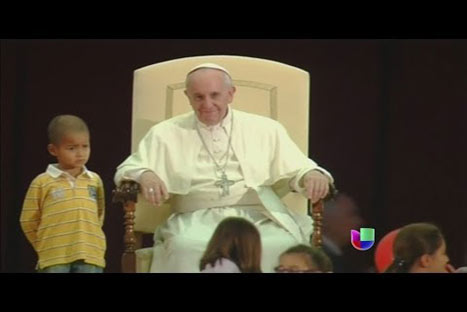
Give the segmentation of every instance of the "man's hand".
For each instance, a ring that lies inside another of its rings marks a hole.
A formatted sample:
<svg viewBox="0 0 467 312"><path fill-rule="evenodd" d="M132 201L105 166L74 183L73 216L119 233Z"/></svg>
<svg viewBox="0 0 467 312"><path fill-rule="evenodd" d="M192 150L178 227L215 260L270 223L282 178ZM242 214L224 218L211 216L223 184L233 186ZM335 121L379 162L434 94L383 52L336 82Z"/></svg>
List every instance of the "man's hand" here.
<svg viewBox="0 0 467 312"><path fill-rule="evenodd" d="M170 197L164 182L152 171L145 171L140 178L140 182L142 193L145 199L154 205L159 206Z"/></svg>
<svg viewBox="0 0 467 312"><path fill-rule="evenodd" d="M327 195L329 191L329 185L330 181L328 177L316 170L312 170L305 174L303 181L303 185L305 189L305 196L314 204Z"/></svg>

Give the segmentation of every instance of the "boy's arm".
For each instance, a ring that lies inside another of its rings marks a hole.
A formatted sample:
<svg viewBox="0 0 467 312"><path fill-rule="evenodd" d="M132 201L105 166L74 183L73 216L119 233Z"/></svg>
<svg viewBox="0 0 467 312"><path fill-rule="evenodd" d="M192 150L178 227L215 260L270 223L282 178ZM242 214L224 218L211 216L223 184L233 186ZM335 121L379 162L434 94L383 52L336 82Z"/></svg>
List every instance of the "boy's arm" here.
<svg viewBox="0 0 467 312"><path fill-rule="evenodd" d="M105 212L105 195L104 186L102 181L100 177L99 176L98 183L97 195L98 203L98 215L99 221L101 225L102 226L104 222Z"/></svg>
<svg viewBox="0 0 467 312"><path fill-rule="evenodd" d="M26 237L36 251L37 230L39 226L41 218L41 204L42 190L41 185L34 180L31 184L28 190L24 201L20 218L21 227Z"/></svg>

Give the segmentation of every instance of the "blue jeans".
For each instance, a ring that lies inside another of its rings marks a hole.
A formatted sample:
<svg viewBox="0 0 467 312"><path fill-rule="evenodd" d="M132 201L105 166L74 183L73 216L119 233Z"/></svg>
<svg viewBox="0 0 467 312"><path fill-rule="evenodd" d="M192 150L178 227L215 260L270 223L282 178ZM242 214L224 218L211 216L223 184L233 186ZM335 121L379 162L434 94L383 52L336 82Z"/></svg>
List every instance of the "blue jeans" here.
<svg viewBox="0 0 467 312"><path fill-rule="evenodd" d="M38 273L103 273L103 268L92 264L85 263L84 260L79 260L71 263L54 265L38 270Z"/></svg>

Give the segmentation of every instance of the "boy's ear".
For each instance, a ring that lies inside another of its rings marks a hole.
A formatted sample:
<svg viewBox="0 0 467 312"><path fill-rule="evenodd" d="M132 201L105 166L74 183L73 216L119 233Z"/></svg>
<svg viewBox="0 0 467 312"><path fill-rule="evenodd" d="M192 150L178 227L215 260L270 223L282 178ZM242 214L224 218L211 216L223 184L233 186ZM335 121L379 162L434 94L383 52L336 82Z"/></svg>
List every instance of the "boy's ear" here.
<svg viewBox="0 0 467 312"><path fill-rule="evenodd" d="M426 268L430 266L431 262L432 259L431 259L430 255L426 254L425 254L420 257L419 262L421 267Z"/></svg>
<svg viewBox="0 0 467 312"><path fill-rule="evenodd" d="M56 149L56 147L52 144L48 144L47 149L49 153L53 156L57 156Z"/></svg>

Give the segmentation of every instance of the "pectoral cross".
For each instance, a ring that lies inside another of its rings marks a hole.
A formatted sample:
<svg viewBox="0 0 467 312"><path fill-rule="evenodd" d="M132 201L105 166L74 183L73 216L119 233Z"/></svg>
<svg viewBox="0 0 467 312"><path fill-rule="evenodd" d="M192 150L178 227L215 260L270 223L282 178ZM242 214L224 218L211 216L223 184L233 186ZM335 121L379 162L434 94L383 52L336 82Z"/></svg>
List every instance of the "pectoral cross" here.
<svg viewBox="0 0 467 312"><path fill-rule="evenodd" d="M214 184L217 186L221 188L222 188L222 192L221 196L223 197L229 195L230 193L228 188L236 182L232 180L228 180L227 176L226 176L225 172L222 172L221 180L219 180Z"/></svg>

